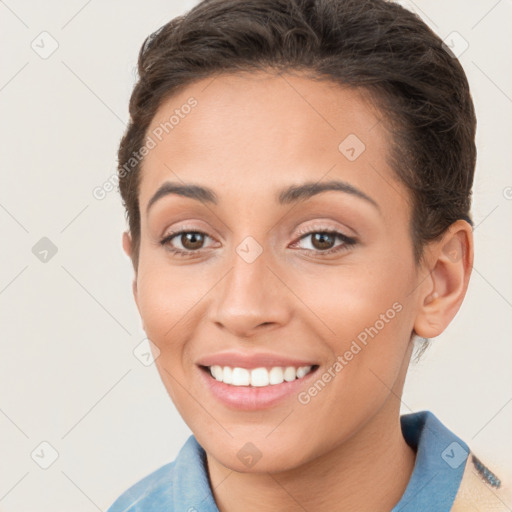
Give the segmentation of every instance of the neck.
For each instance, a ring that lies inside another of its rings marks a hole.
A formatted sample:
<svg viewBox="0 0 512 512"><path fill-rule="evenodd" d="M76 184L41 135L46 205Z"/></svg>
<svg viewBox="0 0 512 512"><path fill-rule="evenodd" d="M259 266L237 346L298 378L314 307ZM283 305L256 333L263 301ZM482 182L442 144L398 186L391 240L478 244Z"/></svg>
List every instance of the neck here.
<svg viewBox="0 0 512 512"><path fill-rule="evenodd" d="M321 456L289 471L274 473L243 473L230 470L207 454L208 469L215 499L220 512L235 512L241 510L248 512L276 512L284 510L312 510L320 512L371 510L375 512L389 512L402 496L412 473L415 461L415 453L407 444L402 435L399 417L399 401L395 394L391 394L380 410L367 424L348 440Z"/></svg>

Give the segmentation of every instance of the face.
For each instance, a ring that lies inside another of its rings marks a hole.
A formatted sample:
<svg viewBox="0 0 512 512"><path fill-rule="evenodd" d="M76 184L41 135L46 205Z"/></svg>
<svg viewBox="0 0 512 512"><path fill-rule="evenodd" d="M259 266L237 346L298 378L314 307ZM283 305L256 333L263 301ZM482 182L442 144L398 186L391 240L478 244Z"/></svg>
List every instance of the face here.
<svg viewBox="0 0 512 512"><path fill-rule="evenodd" d="M389 137L377 110L357 91L297 76L261 74L225 75L195 83L161 105L147 133L156 144L145 157L140 183L141 237L135 296L147 336L161 352L156 363L163 382L176 407L204 449L224 466L241 471L274 471L295 468L343 444L372 420L398 414L399 401L390 397L400 389L409 354L410 339L418 306L418 276L409 229L411 211L407 191L397 180L387 162ZM260 458L252 469L250 457ZM175 188L195 185L196 189Z"/></svg>

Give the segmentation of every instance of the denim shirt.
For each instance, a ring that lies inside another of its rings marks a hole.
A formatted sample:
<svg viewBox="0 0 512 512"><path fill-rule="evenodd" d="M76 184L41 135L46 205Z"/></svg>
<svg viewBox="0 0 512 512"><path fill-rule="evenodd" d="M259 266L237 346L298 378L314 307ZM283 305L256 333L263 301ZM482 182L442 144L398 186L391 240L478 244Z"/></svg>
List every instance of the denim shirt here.
<svg viewBox="0 0 512 512"><path fill-rule="evenodd" d="M465 465L470 449L465 443L442 424L431 411L416 412L400 416L402 432L405 440L416 452L416 459L414 468L404 493L391 512L448 512L451 508L460 485ZM210 485L206 465L206 453L192 434L181 449L176 459L153 472L126 490L112 505L106 512L219 512L214 499Z"/></svg>

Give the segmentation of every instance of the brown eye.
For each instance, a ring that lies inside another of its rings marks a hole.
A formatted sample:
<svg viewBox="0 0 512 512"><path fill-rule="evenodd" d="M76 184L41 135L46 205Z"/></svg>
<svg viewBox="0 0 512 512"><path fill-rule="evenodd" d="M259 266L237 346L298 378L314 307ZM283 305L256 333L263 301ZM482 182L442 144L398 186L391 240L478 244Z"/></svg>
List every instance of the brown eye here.
<svg viewBox="0 0 512 512"><path fill-rule="evenodd" d="M203 232L195 231L187 231L183 230L172 233L164 237L160 242L161 245L174 254L182 256L191 256L199 254L204 249L205 239L210 239L212 238Z"/></svg>
<svg viewBox="0 0 512 512"><path fill-rule="evenodd" d="M204 242L204 234L197 232L186 232L181 234L180 241L183 247L187 250L195 250L200 249Z"/></svg>
<svg viewBox="0 0 512 512"><path fill-rule="evenodd" d="M331 249L334 244L336 238L333 234L320 232L312 234L312 245L317 249L322 250Z"/></svg>
<svg viewBox="0 0 512 512"><path fill-rule="evenodd" d="M356 239L347 236L337 231L333 230L319 229L318 228L305 233L304 233L294 245L300 245L306 243L310 246L308 247L301 246L305 251L320 256L328 255L341 252L348 249L357 243Z"/></svg>

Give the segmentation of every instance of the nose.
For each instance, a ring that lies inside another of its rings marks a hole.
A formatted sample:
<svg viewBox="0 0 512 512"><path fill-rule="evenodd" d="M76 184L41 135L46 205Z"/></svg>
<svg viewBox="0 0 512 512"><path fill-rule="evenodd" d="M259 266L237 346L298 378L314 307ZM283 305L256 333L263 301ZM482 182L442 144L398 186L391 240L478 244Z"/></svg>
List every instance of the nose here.
<svg viewBox="0 0 512 512"><path fill-rule="evenodd" d="M237 254L232 258L232 266L217 287L217 295L211 307L210 318L217 326L228 331L238 338L248 338L258 333L263 329L277 328L287 323L291 315L291 308L290 293L279 274L279 268L267 258L264 250L252 263Z"/></svg>

